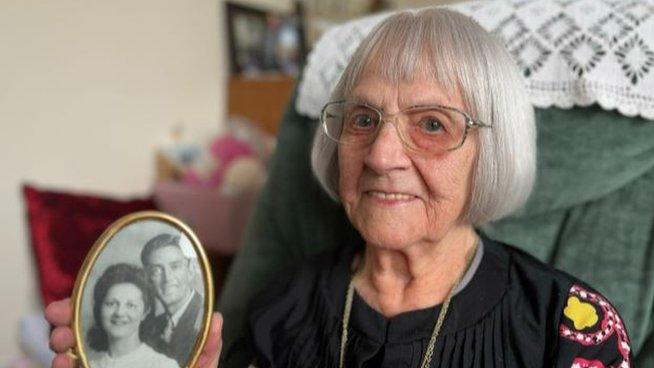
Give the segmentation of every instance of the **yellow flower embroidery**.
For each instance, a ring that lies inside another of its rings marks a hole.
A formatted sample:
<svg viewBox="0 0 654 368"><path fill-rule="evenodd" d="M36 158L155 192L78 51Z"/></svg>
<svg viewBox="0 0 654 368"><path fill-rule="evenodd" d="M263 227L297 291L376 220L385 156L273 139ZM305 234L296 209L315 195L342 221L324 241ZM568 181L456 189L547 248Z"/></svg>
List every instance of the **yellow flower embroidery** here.
<svg viewBox="0 0 654 368"><path fill-rule="evenodd" d="M564 315L568 318L573 321L575 329L580 330L594 326L598 321L598 316L594 307L588 303L582 302L575 296L568 297L567 305L564 310Z"/></svg>

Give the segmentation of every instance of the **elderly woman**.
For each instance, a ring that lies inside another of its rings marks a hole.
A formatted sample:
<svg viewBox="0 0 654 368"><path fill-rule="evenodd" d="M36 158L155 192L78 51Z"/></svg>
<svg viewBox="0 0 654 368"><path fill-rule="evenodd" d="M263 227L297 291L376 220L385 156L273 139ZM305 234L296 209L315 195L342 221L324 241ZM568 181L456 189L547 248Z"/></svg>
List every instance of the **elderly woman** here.
<svg viewBox="0 0 654 368"><path fill-rule="evenodd" d="M533 111L513 62L501 44L470 19L442 8L396 13L377 26L358 47L322 113L321 128L316 133L312 155L313 171L325 190L342 204L349 219L361 236L360 244L342 244L338 249L315 256L274 282L251 304L247 332L224 356L223 367L400 367L631 367L629 340L618 313L605 298L579 280L551 268L511 246L493 241L478 230L479 226L510 214L525 202L533 186L535 171L535 128Z"/></svg>
<svg viewBox="0 0 654 368"><path fill-rule="evenodd" d="M385 20L364 39L348 64L321 115L321 128L316 132L312 153L313 171L324 189L342 204L349 220L362 236L362 244L348 244L305 262L293 276L277 282L251 305L248 335L225 354L226 367L246 366L250 362L266 367L576 367L630 366L629 340L617 312L602 296L580 281L550 268L517 249L486 238L477 227L510 214L524 203L532 189L535 173L535 128L533 112L520 77L504 47L470 19L444 9L427 9L396 14Z"/></svg>
<svg viewBox="0 0 654 368"><path fill-rule="evenodd" d="M93 310L94 324L89 330L87 339L88 347L100 353L98 358L90 361L90 368L109 368L113 367L136 368L180 368L175 360L155 351L143 341L141 325L149 312L154 306L154 298L144 271L135 266L123 263L119 263L108 267L99 279L93 290Z"/></svg>

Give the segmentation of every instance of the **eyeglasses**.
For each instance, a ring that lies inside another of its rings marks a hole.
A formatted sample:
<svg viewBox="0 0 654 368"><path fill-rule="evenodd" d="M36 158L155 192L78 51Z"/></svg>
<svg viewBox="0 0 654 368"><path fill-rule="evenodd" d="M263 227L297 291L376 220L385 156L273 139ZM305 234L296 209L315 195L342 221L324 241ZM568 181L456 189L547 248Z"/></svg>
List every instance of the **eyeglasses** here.
<svg viewBox="0 0 654 368"><path fill-rule="evenodd" d="M411 107L394 114L383 114L379 109L366 104L343 101L335 101L325 105L321 113L321 124L327 136L339 144L365 147L371 144L375 139L384 121L394 124L401 140L407 148L418 153L427 154L435 154L457 149L463 145L469 130L476 127L485 128L491 126L480 121L473 120L468 114L455 108L441 105L423 105Z"/></svg>

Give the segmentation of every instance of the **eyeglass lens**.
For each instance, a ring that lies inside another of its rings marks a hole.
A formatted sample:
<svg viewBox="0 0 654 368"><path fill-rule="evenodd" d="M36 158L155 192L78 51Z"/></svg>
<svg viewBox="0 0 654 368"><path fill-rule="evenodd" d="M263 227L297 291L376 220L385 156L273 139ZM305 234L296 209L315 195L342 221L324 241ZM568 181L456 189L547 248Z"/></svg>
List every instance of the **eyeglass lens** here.
<svg viewBox="0 0 654 368"><path fill-rule="evenodd" d="M424 106L411 108L398 113L394 120L401 139L411 148L418 151L435 152L452 149L458 147L464 139L466 128L466 117L461 113L457 111L435 106ZM373 143L382 121L382 114L377 110L365 105L354 103L342 102L327 105L323 112L323 123L330 138L342 144L355 145L367 145Z"/></svg>

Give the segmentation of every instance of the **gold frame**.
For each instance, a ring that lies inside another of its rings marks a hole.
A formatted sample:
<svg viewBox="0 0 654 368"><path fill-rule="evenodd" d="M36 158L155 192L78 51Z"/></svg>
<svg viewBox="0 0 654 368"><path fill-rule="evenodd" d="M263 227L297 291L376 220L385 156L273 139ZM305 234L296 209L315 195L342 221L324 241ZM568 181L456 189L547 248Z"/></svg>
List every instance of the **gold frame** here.
<svg viewBox="0 0 654 368"><path fill-rule="evenodd" d="M93 268L98 257L116 233L134 222L145 220L157 220L165 222L177 228L189 238L197 255L197 259L202 269L202 279L206 288L204 298L204 314L202 328L186 367L194 367L198 359L209 332L211 318L213 313L214 295L213 277L207 256L198 238L190 228L180 220L163 212L155 211L142 211L127 215L117 220L108 227L96 241L84 260L76 279L72 295L73 305L73 330L76 341L74 352L78 361L82 367L90 367L84 350L81 329L81 304L84 287L86 285L90 270Z"/></svg>

